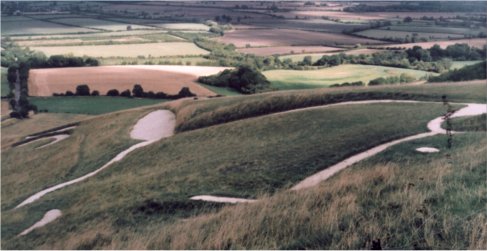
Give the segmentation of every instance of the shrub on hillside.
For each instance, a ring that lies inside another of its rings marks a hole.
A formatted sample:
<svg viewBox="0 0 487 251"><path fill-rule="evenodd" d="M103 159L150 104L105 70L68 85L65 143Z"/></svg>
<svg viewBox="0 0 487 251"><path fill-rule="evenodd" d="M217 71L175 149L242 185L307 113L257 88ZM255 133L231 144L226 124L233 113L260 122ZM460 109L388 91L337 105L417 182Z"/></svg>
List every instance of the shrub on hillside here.
<svg viewBox="0 0 487 251"><path fill-rule="evenodd" d="M76 90L75 95L78 96L90 96L90 90L88 86L89 85L78 85L76 88Z"/></svg>
<svg viewBox="0 0 487 251"><path fill-rule="evenodd" d="M112 89L108 91L106 95L107 96L119 96L119 91L115 89Z"/></svg>
<svg viewBox="0 0 487 251"><path fill-rule="evenodd" d="M471 65L466 66L460 69L456 69L452 71L449 71L438 76L433 76L429 78L429 82L438 82L451 81L455 82L458 81L462 81L478 79L486 79L486 61L477 64Z"/></svg>
<svg viewBox="0 0 487 251"><path fill-rule="evenodd" d="M181 98L188 97L192 97L196 96L196 95L192 93L188 87L183 87L179 92L177 95L177 97Z"/></svg>
<svg viewBox="0 0 487 251"><path fill-rule="evenodd" d="M145 96L144 93L144 91L141 85L137 84L135 84L132 90L133 96L136 97L141 97Z"/></svg>
<svg viewBox="0 0 487 251"><path fill-rule="evenodd" d="M128 89L120 93L120 96L125 97L131 97L131 94L130 89L129 91Z"/></svg>
<svg viewBox="0 0 487 251"><path fill-rule="evenodd" d="M270 83L263 74L256 70L250 67L246 66L241 66L237 68L232 70L227 69L218 74L209 76L204 76L199 78L198 81L205 84L222 87L229 87L236 90L241 93L246 94L251 94L260 92L264 91L270 87Z"/></svg>

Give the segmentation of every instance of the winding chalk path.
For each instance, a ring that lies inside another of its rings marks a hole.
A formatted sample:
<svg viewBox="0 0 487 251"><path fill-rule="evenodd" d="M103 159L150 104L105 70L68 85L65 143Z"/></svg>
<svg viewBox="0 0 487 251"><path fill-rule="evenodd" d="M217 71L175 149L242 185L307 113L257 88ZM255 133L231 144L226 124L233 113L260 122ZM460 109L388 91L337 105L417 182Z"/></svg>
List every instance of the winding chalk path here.
<svg viewBox="0 0 487 251"><path fill-rule="evenodd" d="M209 195L202 195L198 196L194 196L189 199L193 200L196 200L207 201L225 203L230 203L234 204L239 203L249 203L254 202L257 200L250 199L246 199L230 197L213 196Z"/></svg>
<svg viewBox="0 0 487 251"><path fill-rule="evenodd" d="M395 140L382 144L350 157L315 174L306 178L291 188L291 190L299 190L308 188L316 185L332 176L338 172L360 161L377 154L394 145L404 142L432 136L439 134L446 134L446 130L440 127L444 120L443 116L432 120L426 125L430 132L422 133ZM428 102L405 100L369 100L365 101L355 101L345 102L321 106L302 108L272 114L270 115L275 115L306 110L342 105L355 104L391 103L439 103L437 102ZM452 118L456 117L480 115L487 112L487 104L481 104L451 103L454 104L467 105L467 106L455 112L451 117ZM189 199L195 199L213 202L220 202L237 203L241 200L245 200L242 202L254 202L257 200L247 200L239 198L214 196L208 195L193 196ZM455 134L459 132L451 132Z"/></svg>
<svg viewBox="0 0 487 251"><path fill-rule="evenodd" d="M36 222L36 223L19 234L18 236L22 236L27 234L36 229L42 227L47 224L62 216L62 212L61 211L57 209L54 209L47 212L40 221Z"/></svg>
<svg viewBox="0 0 487 251"><path fill-rule="evenodd" d="M426 153L434 153L439 152L439 149L431 147L421 147L414 149L419 152Z"/></svg>
<svg viewBox="0 0 487 251"><path fill-rule="evenodd" d="M49 193L65 187L85 180L97 174L115 162L119 161L131 152L139 148L146 146L162 139L173 135L176 122L175 119L175 115L171 112L167 110L159 110L150 113L138 121L129 135L134 139L145 141L137 144L136 144L116 155L113 159L98 169L83 176L48 188L37 193L31 196L15 207L15 208L19 208L37 200Z"/></svg>
<svg viewBox="0 0 487 251"><path fill-rule="evenodd" d="M59 134L61 135L57 135L50 137L45 137L47 138L51 138L55 140L51 142L41 146L40 146L35 149L41 149L48 146L59 142L71 136L68 134ZM46 138L41 138L44 139Z"/></svg>

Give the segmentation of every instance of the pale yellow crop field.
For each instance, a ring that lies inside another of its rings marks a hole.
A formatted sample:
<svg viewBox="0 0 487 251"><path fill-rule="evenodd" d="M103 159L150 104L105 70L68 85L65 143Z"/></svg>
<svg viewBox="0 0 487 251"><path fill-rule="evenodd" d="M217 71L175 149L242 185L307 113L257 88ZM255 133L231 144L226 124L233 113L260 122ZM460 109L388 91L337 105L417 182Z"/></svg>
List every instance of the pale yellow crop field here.
<svg viewBox="0 0 487 251"><path fill-rule="evenodd" d="M47 46L31 47L32 50L40 51L44 53L48 56L55 55L63 55L70 54L74 56L108 57L129 57L146 56L144 57L153 56L153 57L168 56L202 55L210 53L209 52L198 47L195 44L187 42L170 42L166 43L153 43L131 44L107 45L76 46Z"/></svg>

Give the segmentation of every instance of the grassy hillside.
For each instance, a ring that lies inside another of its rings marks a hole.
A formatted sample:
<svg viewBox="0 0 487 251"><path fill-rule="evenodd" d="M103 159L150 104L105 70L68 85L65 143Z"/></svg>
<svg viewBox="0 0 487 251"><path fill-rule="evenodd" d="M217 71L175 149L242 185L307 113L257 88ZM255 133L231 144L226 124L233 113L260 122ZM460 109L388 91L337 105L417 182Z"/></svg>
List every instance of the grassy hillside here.
<svg viewBox="0 0 487 251"><path fill-rule="evenodd" d="M100 167L120 152L136 142L129 137L130 130L139 117L145 114L143 110L135 110L101 116L94 119L86 120L79 126L69 138L49 147L36 150L33 144L11 148L2 148L2 190L2 211L12 207L23 199L42 189L83 175ZM58 120L54 120L52 114L40 114L31 119L24 120L6 128L2 128L2 143L7 142L13 143L30 134L74 121L79 121L79 115L62 115ZM41 123L49 123L49 127L43 127ZM61 123L62 117L65 122Z"/></svg>
<svg viewBox="0 0 487 251"><path fill-rule="evenodd" d="M426 122L441 114L444 110L441 105L417 104L367 105L339 106L255 118L178 134L168 139L134 152L125 159L88 181L50 194L30 206L14 211L7 210L39 187L29 183L2 182L2 234L5 247L14 248L97 248L107 245L118 238L136 238L132 236L117 236L116 231L143 231L150 224L166 224L179 217L186 217L209 210L206 206L187 201L190 196L201 194L223 194L247 197L256 197L263 193L272 193L288 187L301 179L354 153L385 141L426 130ZM140 112L135 111L107 115L101 119L83 123L73 137L59 143L56 149L67 146L83 134L89 136L79 150L57 151L58 157L84 152L88 153L76 167L69 168L69 164L59 166L54 172L64 174L56 177L40 175L48 165L36 151L26 148L12 149L4 152L2 168L7 168L1 175L6 182L14 175L27 172L41 176L36 181L37 186L83 173L92 168L91 164L101 162L100 149L109 147L104 143L110 143L110 152L126 144L129 124ZM62 220L55 222L26 237L11 239L14 235L40 218L45 211L53 208L61 209L64 215ZM28 154L29 160L17 164L14 171L12 162L15 157ZM115 132L106 133L110 128L117 128L116 133L121 133L122 139L112 143ZM34 170L28 168L36 159L40 166ZM68 234L64 229L72 229Z"/></svg>
<svg viewBox="0 0 487 251"><path fill-rule="evenodd" d="M483 249L487 244L487 218L485 214L486 194L485 180L487 159L484 153L487 149L487 141L482 133L458 135L451 151L445 149L445 138L441 136L399 145L379 155L346 170L315 188L299 192L284 192L258 203L225 208L221 212L192 218L185 221L177 221L162 228L152 227L147 235L141 234L132 242L113 246L137 249L153 248L158 249L318 249L370 249L373 241L380 240L382 249ZM432 145L441 149L441 154L417 154L412 149L424 145ZM452 164L444 157L446 153L452 154Z"/></svg>
<svg viewBox="0 0 487 251"><path fill-rule="evenodd" d="M137 107L161 103L168 100L154 99L126 98L122 97L112 97L100 96L98 97L46 97L48 98L40 97L31 97L29 100L41 110L47 110L51 113L64 113L87 114L96 115L116 111Z"/></svg>
<svg viewBox="0 0 487 251"><path fill-rule="evenodd" d="M300 89L324 87L338 83L361 81L367 84L371 80L379 77L398 76L403 73L407 73L417 79L426 76L435 74L423 71L381 66L361 65L340 65L335 67L326 68L318 70L275 70L265 71L264 74L271 82L273 87L283 90L292 89Z"/></svg>
<svg viewBox="0 0 487 251"><path fill-rule="evenodd" d="M1 96L7 95L8 94L10 90L9 88L9 84L7 78L7 68L3 67L1 67Z"/></svg>
<svg viewBox="0 0 487 251"><path fill-rule="evenodd" d="M453 131L486 131L487 127L487 119L486 114L482 114L484 115L472 116L474 117L458 118L453 118L451 122ZM444 123L443 127L446 128L446 124Z"/></svg>
<svg viewBox="0 0 487 251"><path fill-rule="evenodd" d="M246 96L232 97L213 99L201 101L186 100L179 103L173 107L177 112L177 130L182 131L190 130L227 122L245 118L263 115L293 109L354 100L379 99L406 99L423 100L441 102L444 94L450 102L475 102L486 103L486 98L484 94L487 86L483 80L449 84L435 84L413 85L385 86L353 88L326 88L310 90L290 91L285 91Z"/></svg>

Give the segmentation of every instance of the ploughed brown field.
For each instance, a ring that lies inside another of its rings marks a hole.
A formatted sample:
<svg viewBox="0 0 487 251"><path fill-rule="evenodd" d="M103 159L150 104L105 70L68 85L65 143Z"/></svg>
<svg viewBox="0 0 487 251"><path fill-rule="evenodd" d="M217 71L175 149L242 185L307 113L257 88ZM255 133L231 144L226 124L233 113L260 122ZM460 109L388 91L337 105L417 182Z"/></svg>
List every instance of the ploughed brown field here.
<svg viewBox="0 0 487 251"><path fill-rule="evenodd" d="M268 46L284 46L303 45L301 46L310 45L336 45L375 44L385 44L385 42L364 38L355 37L343 34L335 34L284 29L257 29L253 30L236 30L232 32L227 32L224 36L217 39L219 41L225 43L231 43L240 48L249 45L253 47Z"/></svg>
<svg viewBox="0 0 487 251"><path fill-rule="evenodd" d="M404 48L411 48L415 46L420 46L425 49L430 48L434 45L437 44L442 48L446 48L447 46L459 43L460 44L465 43L473 47L482 48L485 44L486 46L487 42L485 38L475 38L471 39L462 39L445 41L441 41L421 42L416 43L394 44L390 44L382 46L378 46L378 47L385 48L393 48L397 47Z"/></svg>
<svg viewBox="0 0 487 251"><path fill-rule="evenodd" d="M268 56L278 54L280 55L285 54L311 53L325 52L338 51L342 51L342 48L322 46L276 46L274 47L268 47L246 48L242 48L237 50L240 52L249 54L253 54L261 56Z"/></svg>
<svg viewBox="0 0 487 251"><path fill-rule="evenodd" d="M55 93L64 93L67 91L75 91L78 85L85 84L89 86L91 91L96 90L100 92L100 95L105 95L108 90L115 89L120 91L131 90L135 84L139 84L143 87L144 91L163 92L167 94L176 94L180 91L182 87L188 87L191 92L199 96L210 96L216 94L196 83L197 77L215 74L225 69L224 67L183 66L155 65L138 65L134 66L110 66L88 67L61 68L41 69L30 70L28 84L30 96L51 96Z"/></svg>

